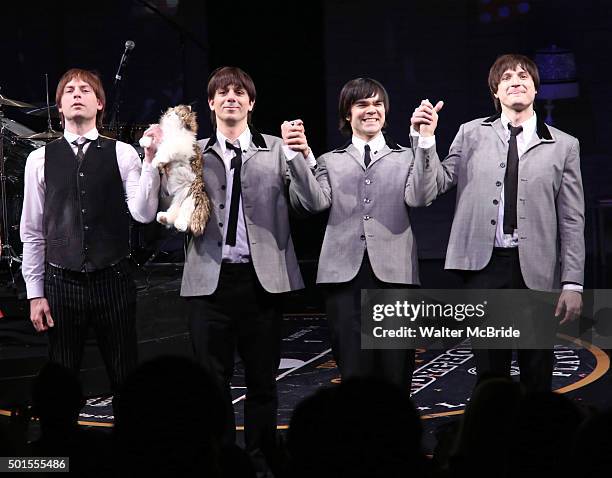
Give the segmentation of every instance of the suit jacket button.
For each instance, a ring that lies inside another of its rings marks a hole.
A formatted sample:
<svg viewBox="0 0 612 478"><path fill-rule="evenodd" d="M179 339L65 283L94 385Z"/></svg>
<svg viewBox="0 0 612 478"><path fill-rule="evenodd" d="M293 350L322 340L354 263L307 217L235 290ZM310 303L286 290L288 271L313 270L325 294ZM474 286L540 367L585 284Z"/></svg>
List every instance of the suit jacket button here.
<svg viewBox="0 0 612 478"><path fill-rule="evenodd" d="M502 162L501 164L500 162L500 168L505 168L506 164Z"/></svg>
<svg viewBox="0 0 612 478"><path fill-rule="evenodd" d="M498 204L498 200L496 199L494 199L493 202L494 205L497 205Z"/></svg>
<svg viewBox="0 0 612 478"><path fill-rule="evenodd" d="M221 222L219 222L218 225L219 227L223 227L223 223Z"/></svg>
<svg viewBox="0 0 612 478"><path fill-rule="evenodd" d="M499 181L496 181L496 185L497 187L501 187L502 185L503 184Z"/></svg>
<svg viewBox="0 0 612 478"><path fill-rule="evenodd" d="M365 179L365 183L366 185L370 185L372 181L370 180L372 179Z"/></svg>
<svg viewBox="0 0 612 478"><path fill-rule="evenodd" d="M492 219L494 220L491 220L491 224L494 225L496 225L496 220Z"/></svg>
<svg viewBox="0 0 612 478"><path fill-rule="evenodd" d="M224 209L225 207L225 205L224 204L220 204L219 208L220 206L220 209Z"/></svg>
<svg viewBox="0 0 612 478"><path fill-rule="evenodd" d="M227 189L226 188L226 185L222 185L221 188L223 190Z"/></svg>
<svg viewBox="0 0 612 478"><path fill-rule="evenodd" d="M365 235L361 235L360 238L363 242L364 241L366 240L366 236Z"/></svg>

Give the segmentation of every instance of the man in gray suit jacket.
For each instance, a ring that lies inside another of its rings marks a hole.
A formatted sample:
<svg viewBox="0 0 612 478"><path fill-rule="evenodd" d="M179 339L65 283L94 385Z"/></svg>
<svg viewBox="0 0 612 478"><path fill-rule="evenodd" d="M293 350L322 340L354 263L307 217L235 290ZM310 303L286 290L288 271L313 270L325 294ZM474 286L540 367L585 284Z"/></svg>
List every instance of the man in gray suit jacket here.
<svg viewBox="0 0 612 478"><path fill-rule="evenodd" d="M235 431L230 384L234 369L234 355L236 348L244 364L246 385L245 416L245 438L247 450L254 455L259 450L269 458L275 447L277 406L276 375L280 359L281 293L302 288L303 284L289 229L289 200L287 194L288 169L287 161L297 156L309 157L313 167L315 161L309 150L301 121L290 126L291 148L279 138L258 133L249 125L256 98L255 85L248 74L236 67L221 67L212 74L208 84L208 100L215 131L211 138L198 141L203 153L203 178L211 206L210 217L202 236L188 238L181 290L181 295L188 298L189 323L192 342L197 361L208 367L219 380L227 405L228 432L227 441L234 443Z"/></svg>
<svg viewBox="0 0 612 478"><path fill-rule="evenodd" d="M539 85L539 76L536 64L524 55L510 54L498 58L489 71L489 87L499 114L489 118L477 119L461 126L446 159L441 163L435 153L434 132L442 102L434 106L425 99L412 115L413 133L418 136L418 148L426 151L425 160L415 162L413 182L415 200L425 206L455 185L458 189L455 213L446 258L446 269L461 270L467 287L485 289L504 288L549 291L562 287L555 312L557 317L563 314L562 324L576 318L581 311L585 253L584 236L584 203L578 140L544 123L535 113L533 104ZM553 357L551 350L518 350L522 382L531 390L547 390L551 388ZM475 350L478 374L510 375L511 350ZM546 321L548 317L534 317L534 323Z"/></svg>
<svg viewBox="0 0 612 478"><path fill-rule="evenodd" d="M409 390L414 366L414 350L361 350L361 333L360 294L362 289L399 288L419 286L417 251L409 216L409 206L415 205L409 184L414 155L411 149L400 146L382 132L390 103L386 91L380 83L372 79L358 78L348 82L341 90L339 104L340 128L342 132L353 136L347 144L318 158L316 177L311 174L303 160L299 157L290 163L291 178L290 199L312 213L330 209L329 217L319 260L317 283L326 285L326 307L331 329L333 352L343 379L353 376L378 375Z"/></svg>

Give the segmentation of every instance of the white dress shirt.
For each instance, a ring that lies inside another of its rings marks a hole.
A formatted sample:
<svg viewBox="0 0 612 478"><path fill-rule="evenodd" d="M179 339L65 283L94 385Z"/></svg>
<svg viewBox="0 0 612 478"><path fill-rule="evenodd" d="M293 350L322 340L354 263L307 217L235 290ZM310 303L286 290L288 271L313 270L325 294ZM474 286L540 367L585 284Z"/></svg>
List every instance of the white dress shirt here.
<svg viewBox="0 0 612 478"><path fill-rule="evenodd" d="M238 263L250 262L250 251L244 218L241 196L239 203L235 246L230 246L225 243L227 228L231 206L231 198L233 186L234 169L231 169L231 160L235 155L234 151L226 147L226 141L236 146L239 146L243 153L243 162L245 153L246 153L251 142L251 133L249 128L247 127L234 143L228 139L217 129L216 133L226 171L226 184L225 217L223 221L223 240L222 259L227 262Z"/></svg>
<svg viewBox="0 0 612 478"><path fill-rule="evenodd" d="M505 194L504 196L504 185L502 185L500 195L500 201L498 207L498 216L495 239L495 247L518 247L519 240L516 228L512 234L507 234L503 232ZM535 112L533 116L524 122L516 126L522 126L523 130L517 135L517 145L519 160L524 153L535 133L537 124L537 120ZM502 112L501 121L506 134L506 138L509 142L510 136L510 131L507 125L512 123Z"/></svg>
<svg viewBox="0 0 612 478"><path fill-rule="evenodd" d="M372 162L375 158L374 156L385 146L386 142L383 134L380 131L377 136L368 142L354 135L352 137L352 142L358 151L361 157L364 157L365 146L367 143L370 147L371 153L371 158Z"/></svg>
<svg viewBox="0 0 612 478"><path fill-rule="evenodd" d="M44 297L44 270L46 239L43 232L43 217L46 185L44 176L45 154L45 146L30 153L27 159L24 176L24 198L20 226L20 234L23 245L22 273L26 284L28 298ZM117 161L125 193L125 197L130 213L135 220L145 223L153 221L157 212L160 180L158 171L146 161L142 163L135 149L126 143L116 141ZM91 147L95 147L99 134L96 127L82 136L64 130L64 140L68 142L74 153L77 154L77 146L71 144L76 140L81 144L86 137L90 142L83 147L84 153Z"/></svg>

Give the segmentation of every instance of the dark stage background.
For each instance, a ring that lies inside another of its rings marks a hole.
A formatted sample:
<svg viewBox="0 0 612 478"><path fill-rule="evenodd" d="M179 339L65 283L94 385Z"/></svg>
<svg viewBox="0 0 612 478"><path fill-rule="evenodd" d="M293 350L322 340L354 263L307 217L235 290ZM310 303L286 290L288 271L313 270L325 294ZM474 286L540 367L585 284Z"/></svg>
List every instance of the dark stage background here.
<svg viewBox="0 0 612 478"><path fill-rule="evenodd" d="M422 98L445 101L437 133L438 151L443 156L462 122L494 113L486 82L488 67L500 53L519 52L533 57L537 50L556 45L574 52L580 93L578 98L555 101L554 125L581 140L583 177L587 202L587 287L609 284L605 263L612 211L600 206L599 199L612 197L612 76L610 39L612 35L612 2L563 0L545 1L492 0L369 1L229 2L171 0L131 1L108 0L104 2L4 2L0 8L2 31L0 42L0 84L4 96L41 105L44 100L44 73L48 73L52 91L64 70L76 66L99 70L111 101L112 81L127 39L136 43L124 81L120 121L139 124L154 123L163 109L181 102L192 103L200 114L201 137L211 133L204 87L211 70L224 64L238 65L253 75L258 91L254 122L259 130L279 135L281 121L301 117L305 122L310 144L318 155L344 141L337 130L337 97L342 84L355 76L370 76L383 82L392 98L388 132L400 143L407 143L410 113ZM454 205L454 192L425 209L412 211L421 259L441 260L444 256ZM324 217L296 221L294 236L301 259L317 260ZM8 107L6 116L43 132L46 121ZM537 105L538 114L545 114L541 104ZM593 220L600 218L599 230Z"/></svg>

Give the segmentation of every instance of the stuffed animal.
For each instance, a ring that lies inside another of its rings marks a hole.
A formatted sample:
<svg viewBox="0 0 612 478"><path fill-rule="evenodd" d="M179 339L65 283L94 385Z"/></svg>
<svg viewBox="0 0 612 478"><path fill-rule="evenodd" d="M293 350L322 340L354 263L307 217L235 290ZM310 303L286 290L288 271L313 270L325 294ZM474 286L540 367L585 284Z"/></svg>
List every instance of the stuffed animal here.
<svg viewBox="0 0 612 478"><path fill-rule="evenodd" d="M203 157L202 152L196 141L197 126L196 115L189 106L179 105L169 109L161 116L159 124L163 134L155 156L151 165L160 169L166 177L166 188L171 198L171 204L167 211L157 213L157 222L168 225L173 225L177 230L185 232L189 231L195 236L200 236L203 232L210 214L210 206L209 199L204 189L203 172ZM152 138L144 135L140 140L140 145L145 148L150 146Z"/></svg>

